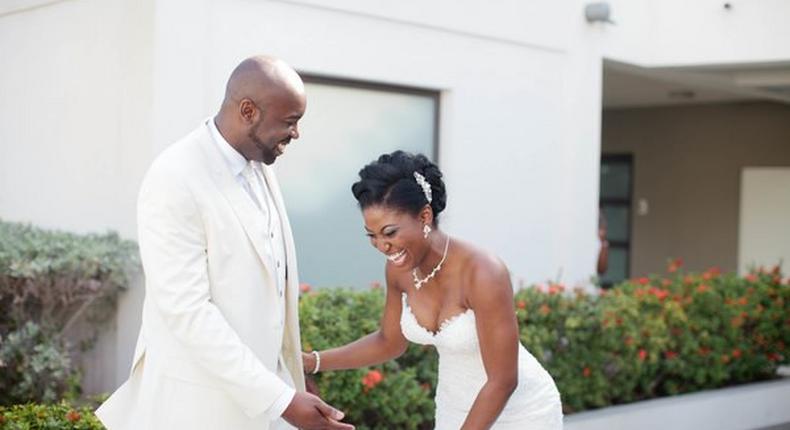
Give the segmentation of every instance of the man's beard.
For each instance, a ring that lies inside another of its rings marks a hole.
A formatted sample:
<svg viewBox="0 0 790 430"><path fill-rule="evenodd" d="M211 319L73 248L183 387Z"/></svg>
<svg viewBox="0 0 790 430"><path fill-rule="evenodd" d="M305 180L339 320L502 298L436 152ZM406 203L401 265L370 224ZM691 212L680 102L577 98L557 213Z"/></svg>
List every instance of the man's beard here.
<svg viewBox="0 0 790 430"><path fill-rule="evenodd" d="M273 149L266 146L266 144L256 135L257 127L256 127L247 135L253 142L258 150L260 151L261 159L256 161L261 161L267 165L271 165L276 159L276 155Z"/></svg>

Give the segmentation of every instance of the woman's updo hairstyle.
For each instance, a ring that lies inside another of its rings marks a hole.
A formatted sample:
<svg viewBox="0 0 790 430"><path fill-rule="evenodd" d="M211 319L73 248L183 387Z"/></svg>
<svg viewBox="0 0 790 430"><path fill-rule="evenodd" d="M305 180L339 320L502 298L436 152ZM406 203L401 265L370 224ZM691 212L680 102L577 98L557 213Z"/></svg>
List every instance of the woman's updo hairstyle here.
<svg viewBox="0 0 790 430"><path fill-rule="evenodd" d="M434 223L438 225L438 216L444 209L446 205L446 193L441 171L438 167L425 156L421 154L412 154L399 150L388 154L383 154L376 160L367 165L359 172L360 180L352 185L352 192L362 210L371 206L380 205L417 215L428 202L426 195L422 187L415 178L415 172L419 173L430 185L432 198L430 204L433 211Z"/></svg>

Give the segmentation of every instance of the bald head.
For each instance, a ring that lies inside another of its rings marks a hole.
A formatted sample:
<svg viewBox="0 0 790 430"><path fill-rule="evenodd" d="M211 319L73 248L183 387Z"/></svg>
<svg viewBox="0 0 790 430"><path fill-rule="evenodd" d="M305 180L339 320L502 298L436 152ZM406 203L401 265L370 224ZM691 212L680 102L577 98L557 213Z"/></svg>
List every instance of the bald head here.
<svg viewBox="0 0 790 430"><path fill-rule="evenodd" d="M249 160L261 161L270 165L282 153L291 140L299 137L297 123L304 113L306 104L304 84L296 71L283 61L269 56L256 56L245 59L233 70L226 86L225 96L219 113L215 118L215 122L224 138L240 153Z"/></svg>
<svg viewBox="0 0 790 430"><path fill-rule="evenodd" d="M223 105L230 102L237 103L245 98L258 102L264 102L266 98L277 92L283 92L300 95L304 93L304 84L296 71L283 61L273 57L265 56L254 56L243 60L233 71L227 83Z"/></svg>

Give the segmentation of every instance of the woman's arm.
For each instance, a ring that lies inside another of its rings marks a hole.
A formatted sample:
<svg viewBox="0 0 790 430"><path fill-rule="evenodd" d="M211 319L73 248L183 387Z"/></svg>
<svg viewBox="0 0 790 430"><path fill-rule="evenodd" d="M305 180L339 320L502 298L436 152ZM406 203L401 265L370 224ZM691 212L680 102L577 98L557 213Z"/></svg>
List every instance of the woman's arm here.
<svg viewBox="0 0 790 430"><path fill-rule="evenodd" d="M320 351L320 371L348 369L358 368L382 363L398 357L406 350L408 343L401 332L400 321L402 303L401 298L401 292L388 265L386 270L387 286L387 295L379 330L343 346L323 351ZM313 354L303 354L305 372L310 373L315 369L316 362Z"/></svg>
<svg viewBox="0 0 790 430"><path fill-rule="evenodd" d="M488 259L471 270L467 292L468 301L475 312L476 325L483 362L487 376L487 381L481 389L462 427L465 430L488 429L496 420L518 384L518 362L519 346L518 327L514 309L512 288L507 270L503 263L493 259Z"/></svg>

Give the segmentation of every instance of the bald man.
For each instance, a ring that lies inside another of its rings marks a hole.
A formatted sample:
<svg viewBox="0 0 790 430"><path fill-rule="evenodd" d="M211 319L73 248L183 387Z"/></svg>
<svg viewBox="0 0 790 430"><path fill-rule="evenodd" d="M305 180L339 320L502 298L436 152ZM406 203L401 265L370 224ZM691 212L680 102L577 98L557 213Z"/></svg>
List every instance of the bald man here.
<svg viewBox="0 0 790 430"><path fill-rule="evenodd" d="M298 124L306 109L304 86L298 74L284 62L270 57L253 57L242 61L230 75L220 112L157 156L143 180L138 201L139 246L147 283L141 326L130 377L96 412L108 430L283 429L292 428L353 430L352 426L339 422L343 414L304 390L298 317L298 281L293 239L285 209L271 165L299 135Z"/></svg>

